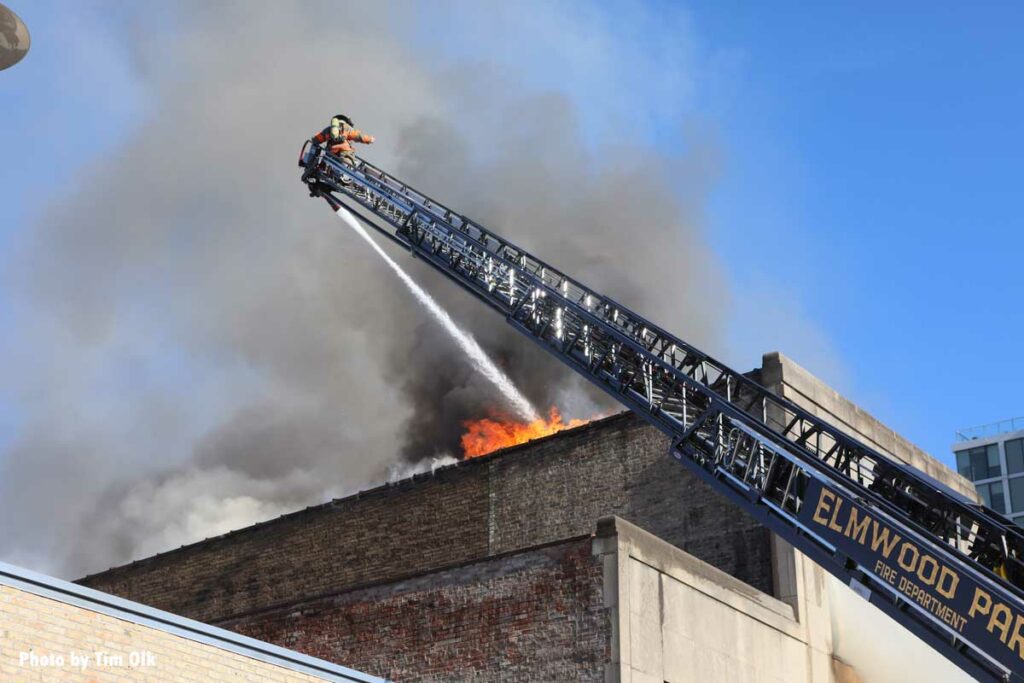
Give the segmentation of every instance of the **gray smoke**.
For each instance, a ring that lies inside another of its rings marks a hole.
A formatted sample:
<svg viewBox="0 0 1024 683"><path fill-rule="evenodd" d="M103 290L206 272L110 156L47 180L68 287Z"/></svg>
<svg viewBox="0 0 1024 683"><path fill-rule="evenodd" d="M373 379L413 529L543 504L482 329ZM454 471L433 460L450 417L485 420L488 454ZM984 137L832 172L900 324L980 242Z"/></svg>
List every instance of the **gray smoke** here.
<svg viewBox="0 0 1024 683"><path fill-rule="evenodd" d="M699 345L716 344L722 279L699 231L701 205L715 167L714 147L692 139L688 154L678 159L638 146L627 122L578 111L568 90L530 91L514 67L470 59L448 64L416 32L421 10L402 2L374 2L347 9L335 3L196 3L185 4L174 30L135 29L133 53L156 102L127 144L77 178L74 193L55 202L19 251L9 289L21 304L18 346L31 351L4 370L26 415L24 430L0 458L0 557L63 576L98 570L370 486L397 472L455 454L463 420L487 416L501 401L373 254L322 203L308 199L298 181L297 147L336 111L346 111L380 143L364 151L373 161ZM473 334L537 406L559 405L572 417L610 409L611 404L441 276L400 254L395 257ZM469 2L435 6L485 35L521 31L525 48L539 49L565 26L567 48L609 38L597 28L584 42L571 35L572 7L539 3L510 12Z"/></svg>

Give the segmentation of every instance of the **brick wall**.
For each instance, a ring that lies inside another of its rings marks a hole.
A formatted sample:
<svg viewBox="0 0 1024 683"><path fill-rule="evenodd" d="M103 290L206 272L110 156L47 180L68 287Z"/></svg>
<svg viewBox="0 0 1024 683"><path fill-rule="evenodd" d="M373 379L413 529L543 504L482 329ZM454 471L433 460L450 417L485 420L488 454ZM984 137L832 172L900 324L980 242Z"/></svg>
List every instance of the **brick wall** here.
<svg viewBox="0 0 1024 683"><path fill-rule="evenodd" d="M440 471L437 476L386 487L294 513L275 520L163 554L79 581L84 585L188 617L204 621L295 598L422 571L487 555L487 472L483 467Z"/></svg>
<svg viewBox="0 0 1024 683"><path fill-rule="evenodd" d="M767 593L772 588L769 533L668 459L666 439L632 415L624 414L540 441L326 504L82 579L82 584L206 622L302 597L396 579L449 565L591 532L596 519L613 514L628 520Z"/></svg>
<svg viewBox="0 0 1024 683"><path fill-rule="evenodd" d="M622 518L769 594L772 589L771 555L768 531L701 482L667 455L668 439L633 415L625 414L610 418L598 428L579 430L491 461L491 551L501 552L533 543L541 543L593 531L595 520L612 514Z"/></svg>
<svg viewBox="0 0 1024 683"><path fill-rule="evenodd" d="M219 624L241 633L328 660L343 662L368 673L403 682L460 681L603 681L611 645L611 622L603 603L601 561L593 556L589 536L491 558L397 582L364 588L255 613Z"/></svg>
<svg viewBox="0 0 1024 683"><path fill-rule="evenodd" d="M245 682L308 683L322 679L171 634L0 584L0 681L54 681L91 683L140 680L179 681L183 683L205 683L216 680ZM72 657L90 657L90 662L84 670L72 662ZM96 651L106 652L104 658L96 659Z"/></svg>

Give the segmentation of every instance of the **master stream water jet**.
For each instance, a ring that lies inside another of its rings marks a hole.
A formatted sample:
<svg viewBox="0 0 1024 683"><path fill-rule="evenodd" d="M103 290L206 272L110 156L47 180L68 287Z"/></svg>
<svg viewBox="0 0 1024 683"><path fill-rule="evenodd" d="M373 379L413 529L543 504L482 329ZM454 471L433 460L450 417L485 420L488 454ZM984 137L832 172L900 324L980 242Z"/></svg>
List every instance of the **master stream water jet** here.
<svg viewBox="0 0 1024 683"><path fill-rule="evenodd" d="M395 262L375 241L355 217L345 207L339 207L336 213L374 249L420 302L442 326L470 358L475 368L497 387L510 406L525 420L531 422L542 419L540 414L522 393L516 387L511 380L489 357L475 339L470 334L459 328L446 311Z"/></svg>

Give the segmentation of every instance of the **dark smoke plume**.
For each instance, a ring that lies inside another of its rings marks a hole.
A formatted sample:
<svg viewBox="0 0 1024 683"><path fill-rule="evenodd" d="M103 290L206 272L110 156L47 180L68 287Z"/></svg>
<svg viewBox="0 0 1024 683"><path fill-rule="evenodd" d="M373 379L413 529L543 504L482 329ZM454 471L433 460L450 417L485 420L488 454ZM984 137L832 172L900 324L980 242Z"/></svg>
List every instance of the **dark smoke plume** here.
<svg viewBox="0 0 1024 683"><path fill-rule="evenodd" d="M714 167L713 147L696 145L680 160L637 145L620 120L594 123L567 92L529 90L513 68L474 60L446 63L416 34L419 10L404 2L369 2L350 12L332 3L187 3L172 29L135 35L135 68L156 97L150 116L121 148L79 176L74 194L56 201L19 250L11 287L23 310L17 329L29 360L4 370L25 413L24 427L0 461L0 557L67 576L100 569L367 487L399 469L456 453L462 422L501 408L499 398L372 253L323 205L304 196L295 163L299 144L337 110L347 111L380 142L366 152L371 159L606 293L702 345L716 342L721 275L698 230L703 197ZM420 262L398 255L399 260L499 362L538 407L558 403L570 417L611 408L605 399ZM471 3L437 5L485 34L519 30L527 42L565 35L561 56L611 36L597 27L583 40L570 29L578 19L572 7L539 3L512 13ZM346 21L323 21L341 11Z"/></svg>

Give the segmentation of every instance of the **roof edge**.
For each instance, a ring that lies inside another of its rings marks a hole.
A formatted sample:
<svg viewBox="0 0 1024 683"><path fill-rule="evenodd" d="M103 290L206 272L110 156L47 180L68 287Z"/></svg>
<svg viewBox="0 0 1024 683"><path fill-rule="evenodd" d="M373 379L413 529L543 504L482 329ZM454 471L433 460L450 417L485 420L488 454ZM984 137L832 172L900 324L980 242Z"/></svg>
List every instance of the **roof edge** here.
<svg viewBox="0 0 1024 683"><path fill-rule="evenodd" d="M580 434L611 422L633 418L641 420L627 409L613 414L596 418L582 425L560 431L550 435L494 451L482 456L460 460L455 463L412 475L399 480L391 481L338 498L306 507L220 534L186 544L88 574L76 579L75 583L86 582L108 573L148 563L210 543L223 540L312 512L338 506L347 501L377 495L400 488L407 488L421 482L431 480L443 474L457 469L479 466L547 441Z"/></svg>
<svg viewBox="0 0 1024 683"><path fill-rule="evenodd" d="M0 561L0 584L23 591L174 635L322 679L337 682L388 683L383 679L229 631L46 575Z"/></svg>

